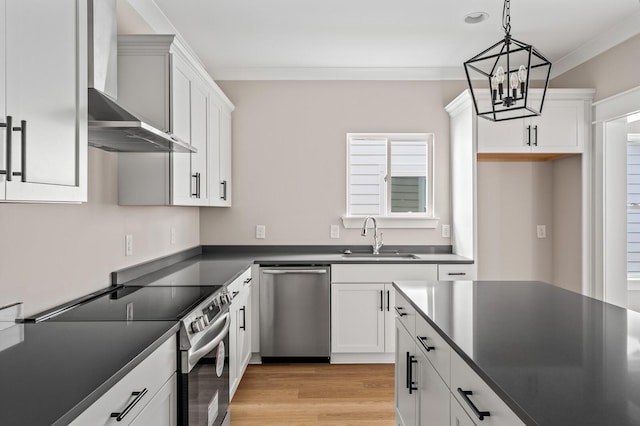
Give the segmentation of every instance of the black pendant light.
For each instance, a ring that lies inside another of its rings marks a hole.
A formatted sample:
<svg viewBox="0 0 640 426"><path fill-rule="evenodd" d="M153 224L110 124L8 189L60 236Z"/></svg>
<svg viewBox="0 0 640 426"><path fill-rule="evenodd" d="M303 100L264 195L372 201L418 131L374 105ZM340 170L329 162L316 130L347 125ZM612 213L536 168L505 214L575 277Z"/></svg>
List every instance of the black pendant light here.
<svg viewBox="0 0 640 426"><path fill-rule="evenodd" d="M536 116L541 114L550 74L551 64L539 51L532 46L517 40L511 37L510 10L510 0L505 0L503 8L503 28L505 32L505 38L464 63L465 70L476 113L480 117L493 121L501 121ZM539 87L544 87L542 95L530 96L530 81L540 81Z"/></svg>

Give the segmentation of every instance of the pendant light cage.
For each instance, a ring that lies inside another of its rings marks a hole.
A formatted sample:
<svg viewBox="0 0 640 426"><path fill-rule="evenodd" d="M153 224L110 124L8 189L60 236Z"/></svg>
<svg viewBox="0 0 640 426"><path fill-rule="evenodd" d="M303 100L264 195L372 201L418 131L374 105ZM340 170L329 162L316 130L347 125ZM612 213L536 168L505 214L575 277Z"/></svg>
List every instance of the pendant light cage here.
<svg viewBox="0 0 640 426"><path fill-rule="evenodd" d="M541 115L550 75L551 63L537 50L532 46L512 38L510 32L509 0L505 0L503 23L505 35L503 39L464 63L465 70L476 113L480 117L493 121L503 121ZM531 95L529 88L543 88L542 94Z"/></svg>

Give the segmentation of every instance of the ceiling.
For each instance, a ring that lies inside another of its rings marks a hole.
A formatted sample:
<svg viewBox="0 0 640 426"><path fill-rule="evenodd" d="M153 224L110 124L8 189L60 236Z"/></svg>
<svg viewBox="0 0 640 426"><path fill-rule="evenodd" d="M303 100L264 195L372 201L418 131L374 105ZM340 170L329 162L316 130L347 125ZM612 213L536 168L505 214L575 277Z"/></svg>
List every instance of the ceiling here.
<svg viewBox="0 0 640 426"><path fill-rule="evenodd" d="M319 71L341 75L347 72L354 76L385 75L391 70L397 74L441 78L461 78L463 74L462 63L502 38L502 0L179 0L153 0L199 57L208 71L217 79L244 79L262 75L266 78L292 78L319 75ZM634 0L512 0L511 7L512 37L533 45L555 64L565 62L564 68L577 65L592 50L596 54L640 32L640 1ZM466 13L486 11L490 19L472 26L463 22Z"/></svg>

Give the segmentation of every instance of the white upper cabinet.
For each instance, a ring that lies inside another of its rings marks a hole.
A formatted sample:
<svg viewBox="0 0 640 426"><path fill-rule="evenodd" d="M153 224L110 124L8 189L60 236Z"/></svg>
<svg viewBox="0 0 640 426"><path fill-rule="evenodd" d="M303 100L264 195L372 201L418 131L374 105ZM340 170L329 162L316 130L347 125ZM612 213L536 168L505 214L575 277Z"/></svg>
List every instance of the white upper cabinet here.
<svg viewBox="0 0 640 426"><path fill-rule="evenodd" d="M61 202L82 202L87 200L87 4L80 0L0 0L0 21L3 29L0 33L0 124L0 152L0 201Z"/></svg>
<svg viewBox="0 0 640 426"><path fill-rule="evenodd" d="M227 207L231 206L232 183L231 174L232 150L231 152L232 142L232 120L231 113L233 108L226 102L216 94L212 94L211 99L210 128L211 132L209 162L209 176L210 206Z"/></svg>
<svg viewBox="0 0 640 426"><path fill-rule="evenodd" d="M579 153L583 152L585 140L590 124L588 120L591 101L592 91L568 90L555 91L549 89L544 104L541 116L497 122L477 118L477 144L478 153ZM537 91L530 96L542 96Z"/></svg>
<svg viewBox="0 0 640 426"><path fill-rule="evenodd" d="M175 37L170 35L133 35L118 37L118 102L157 128L194 147L198 152L157 154L151 153L120 153L119 158L119 203L123 205L152 205L225 206L230 205L231 134L231 113L233 106L197 61Z"/></svg>

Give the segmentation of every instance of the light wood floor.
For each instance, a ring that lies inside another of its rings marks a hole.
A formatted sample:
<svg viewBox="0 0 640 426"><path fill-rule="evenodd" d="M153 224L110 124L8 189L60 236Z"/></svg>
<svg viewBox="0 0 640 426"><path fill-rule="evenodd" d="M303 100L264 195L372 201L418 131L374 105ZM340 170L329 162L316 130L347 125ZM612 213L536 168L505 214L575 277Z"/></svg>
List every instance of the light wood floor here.
<svg viewBox="0 0 640 426"><path fill-rule="evenodd" d="M394 426L394 364L344 365L318 364L265 364L248 366L231 404L231 426L258 425L324 425L339 426L351 425Z"/></svg>

